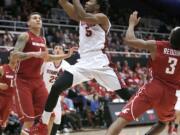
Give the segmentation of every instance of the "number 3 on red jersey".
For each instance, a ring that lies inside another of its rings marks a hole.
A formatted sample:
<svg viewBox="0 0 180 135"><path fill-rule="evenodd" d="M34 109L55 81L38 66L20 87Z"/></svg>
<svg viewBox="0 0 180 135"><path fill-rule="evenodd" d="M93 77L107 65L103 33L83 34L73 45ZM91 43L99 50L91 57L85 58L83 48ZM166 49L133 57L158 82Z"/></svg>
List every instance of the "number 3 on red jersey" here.
<svg viewBox="0 0 180 135"><path fill-rule="evenodd" d="M167 67L165 73L168 74L172 74L170 75L174 74L175 70L178 60L177 58L169 57L168 61L169 65L169 67Z"/></svg>

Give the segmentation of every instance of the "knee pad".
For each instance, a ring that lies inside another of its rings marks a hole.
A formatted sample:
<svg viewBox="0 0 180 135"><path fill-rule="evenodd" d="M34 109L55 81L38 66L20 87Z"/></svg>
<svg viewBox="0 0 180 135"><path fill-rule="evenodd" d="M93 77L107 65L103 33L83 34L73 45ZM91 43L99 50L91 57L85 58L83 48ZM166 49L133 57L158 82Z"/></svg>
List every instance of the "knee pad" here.
<svg viewBox="0 0 180 135"><path fill-rule="evenodd" d="M65 71L62 76L59 76L58 78L53 85L52 84L51 91L52 91L57 94L59 95L60 94L65 90L72 86L73 80L73 75L70 73L66 71Z"/></svg>
<svg viewBox="0 0 180 135"><path fill-rule="evenodd" d="M129 89L123 88L119 90L117 90L115 91L117 95L119 95L122 99L126 101L130 99L132 95L130 93L128 90Z"/></svg>

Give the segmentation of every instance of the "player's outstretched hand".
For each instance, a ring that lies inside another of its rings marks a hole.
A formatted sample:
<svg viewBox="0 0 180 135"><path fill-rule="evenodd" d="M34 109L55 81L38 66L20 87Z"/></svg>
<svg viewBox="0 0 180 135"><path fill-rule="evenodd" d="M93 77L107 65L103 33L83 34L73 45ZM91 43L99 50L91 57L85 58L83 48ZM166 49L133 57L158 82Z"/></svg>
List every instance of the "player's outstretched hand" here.
<svg viewBox="0 0 180 135"><path fill-rule="evenodd" d="M48 54L49 56L48 51L41 51L39 52L32 52L32 57L44 59L44 60L48 59Z"/></svg>
<svg viewBox="0 0 180 135"><path fill-rule="evenodd" d="M8 85L5 83L0 83L0 90L4 90L8 89Z"/></svg>
<svg viewBox="0 0 180 135"><path fill-rule="evenodd" d="M12 51L10 55L11 59L16 60L14 59L19 60L19 53L14 51L13 52Z"/></svg>
<svg viewBox="0 0 180 135"><path fill-rule="evenodd" d="M71 57L71 56L73 53L74 52L78 50L78 47L74 47L70 48L67 54L67 58Z"/></svg>
<svg viewBox="0 0 180 135"><path fill-rule="evenodd" d="M141 18L142 17L138 17L138 13L139 12L135 11L130 15L129 21L129 25L131 25L136 26L139 22Z"/></svg>

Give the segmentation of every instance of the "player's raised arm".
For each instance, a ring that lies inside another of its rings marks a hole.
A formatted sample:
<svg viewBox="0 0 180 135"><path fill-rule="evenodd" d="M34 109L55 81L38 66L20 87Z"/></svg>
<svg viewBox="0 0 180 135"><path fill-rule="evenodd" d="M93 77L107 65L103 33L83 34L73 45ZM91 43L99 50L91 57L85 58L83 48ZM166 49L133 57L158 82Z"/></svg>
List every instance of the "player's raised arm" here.
<svg viewBox="0 0 180 135"><path fill-rule="evenodd" d="M21 34L20 34L16 42L14 50L16 52L22 52L25 47L25 46L28 41L29 37L28 33L23 33Z"/></svg>
<svg viewBox="0 0 180 135"><path fill-rule="evenodd" d="M131 47L141 49L146 49L150 51L152 57L156 56L155 55L156 47L156 41L154 40L150 40L144 41L146 40L136 38L134 31L135 26L139 23L140 19L138 16L138 12L136 11L134 12L132 12L134 13L130 15L129 21L129 25L127 30L126 35L124 39L124 43Z"/></svg>
<svg viewBox="0 0 180 135"><path fill-rule="evenodd" d="M72 54L74 54L72 53L78 49L75 47L71 47L73 48L70 48L67 54L55 55L51 55L49 54L47 61L54 61L61 60L71 57Z"/></svg>
<svg viewBox="0 0 180 135"><path fill-rule="evenodd" d="M90 13L85 11L81 4L79 0L73 0L73 4L75 9L75 11L77 14L78 18L82 21L84 21L91 24L99 24L103 25L107 23L109 21L107 21L108 19L106 15L102 13L95 13L97 14Z"/></svg>
<svg viewBox="0 0 180 135"><path fill-rule="evenodd" d="M59 3L68 15L71 19L78 21L79 21L79 19L75 11L74 7L71 3L66 0L59 0Z"/></svg>
<svg viewBox="0 0 180 135"><path fill-rule="evenodd" d="M129 20L129 26L126 33L126 39L136 39L134 32L134 28L137 24L138 25L139 22L141 18L139 16L138 18L138 13L139 12L135 11L130 15Z"/></svg>

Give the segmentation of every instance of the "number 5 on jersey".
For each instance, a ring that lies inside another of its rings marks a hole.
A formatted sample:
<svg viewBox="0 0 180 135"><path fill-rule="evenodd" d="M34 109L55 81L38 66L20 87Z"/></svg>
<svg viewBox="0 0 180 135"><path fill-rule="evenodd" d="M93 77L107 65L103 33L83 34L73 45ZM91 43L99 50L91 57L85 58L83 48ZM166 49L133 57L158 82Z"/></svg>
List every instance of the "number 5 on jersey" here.
<svg viewBox="0 0 180 135"><path fill-rule="evenodd" d="M86 36L89 37L92 35L92 31L91 31L89 26L87 26L86 28L85 26L86 32Z"/></svg>
<svg viewBox="0 0 180 135"><path fill-rule="evenodd" d="M165 73L168 74L172 74L170 75L174 74L176 66L178 61L177 58L171 57L170 56L168 60L169 66L168 68L167 66Z"/></svg>

